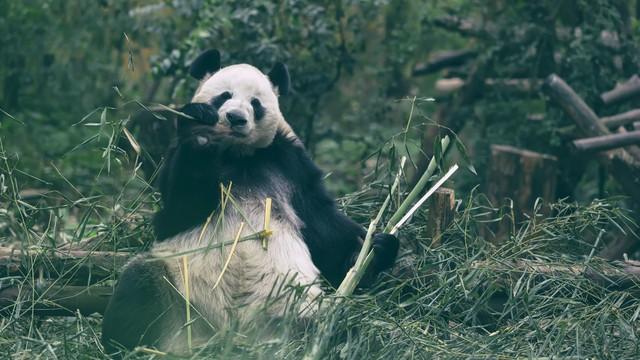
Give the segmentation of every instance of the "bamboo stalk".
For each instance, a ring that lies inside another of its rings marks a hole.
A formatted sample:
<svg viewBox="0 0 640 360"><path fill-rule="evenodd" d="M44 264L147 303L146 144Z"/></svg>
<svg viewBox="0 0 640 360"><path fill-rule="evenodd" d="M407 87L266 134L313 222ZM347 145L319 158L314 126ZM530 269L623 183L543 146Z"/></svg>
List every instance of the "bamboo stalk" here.
<svg viewBox="0 0 640 360"><path fill-rule="evenodd" d="M233 243L229 254L226 260L222 270L219 275L212 289L216 289L218 286L223 276L227 269L238 243L245 223L241 222L239 229Z"/></svg>
<svg viewBox="0 0 640 360"><path fill-rule="evenodd" d="M267 241L270 235L271 235L270 226L272 200L269 196L265 200L265 208L264 227L263 232L264 230L264 235L262 239L262 246L264 250L267 250Z"/></svg>
<svg viewBox="0 0 640 360"><path fill-rule="evenodd" d="M182 258L185 293L186 318L187 328L187 342L189 354L193 353L192 352L192 330L191 325L190 302L190 292L189 275L188 260L187 256L183 256Z"/></svg>
<svg viewBox="0 0 640 360"><path fill-rule="evenodd" d="M437 189L438 189L458 170L459 166L455 163L448 171L448 172L437 181L418 202L416 202L412 208L402 217L400 221L393 226L390 233L394 235L398 232L399 228L405 224L411 217Z"/></svg>
<svg viewBox="0 0 640 360"><path fill-rule="evenodd" d="M399 184L404 166L407 158L403 156L401 160L400 166L388 195L380 208L376 217L371 222L368 228L361 250L353 267L349 271L340 285L336 292L336 296L345 296L352 293L363 274L358 274L358 269L362 268L367 256L370 252L372 238L374 232L386 209L390 202L392 196Z"/></svg>
<svg viewBox="0 0 640 360"><path fill-rule="evenodd" d="M405 162L401 160L401 166L392 186L392 190L383 203L377 215L370 224L362 248L354 265L349 271L336 292L336 297L330 305L329 320L325 321L314 341L310 350L303 358L305 360L318 360L322 357L328 342L328 330L331 325L335 321L337 312L339 308L337 305L341 299L351 295L359 282L365 274L367 268L373 259L374 252L370 251L370 243L374 232L378 223L387 207L391 197L398 182ZM418 202L417 204L407 211L412 202L424 188L424 187L437 168L437 163L435 157L431 159L427 169L414 188L393 215L385 228L385 232L389 232L387 229L397 232L400 227L407 222L413 213L458 169L458 164L454 165ZM445 137L442 141L443 152L449 144L449 138Z"/></svg>
<svg viewBox="0 0 640 360"><path fill-rule="evenodd" d="M435 172L437 168L437 161L434 155L430 161L427 168L414 187L401 204L394 215L390 219L383 232L389 232L405 213L409 207L424 189L430 178ZM449 137L445 136L441 141L442 154L445 153L450 143Z"/></svg>

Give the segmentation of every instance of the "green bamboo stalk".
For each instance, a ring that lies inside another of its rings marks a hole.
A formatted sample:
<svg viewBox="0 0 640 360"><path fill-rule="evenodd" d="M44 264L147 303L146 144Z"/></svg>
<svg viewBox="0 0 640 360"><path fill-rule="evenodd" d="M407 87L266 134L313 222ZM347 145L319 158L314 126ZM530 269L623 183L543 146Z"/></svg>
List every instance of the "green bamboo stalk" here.
<svg viewBox="0 0 640 360"><path fill-rule="evenodd" d="M404 155L401 160L400 166L389 193L380 208L376 217L371 222L369 226L360 252L354 266L350 269L342 282L336 292L336 296L345 296L351 294L362 277L362 274L358 274L358 270L362 268L365 261L370 252L372 239L377 226L390 202L391 198L398 187L406 160Z"/></svg>
<svg viewBox="0 0 640 360"><path fill-rule="evenodd" d="M417 183L398 208L387 224L383 231L387 233L390 232L393 227L404 215L409 209L412 203L418 198L437 169L437 160L434 155L430 161L427 168ZM441 141L442 152L445 153L450 143L450 139L449 136L445 136Z"/></svg>
<svg viewBox="0 0 640 360"><path fill-rule="evenodd" d="M377 215L372 221L369 226L362 248L354 265L349 271L338 288L334 301L329 303L330 312L328 318L320 329L319 333L315 338L312 346L309 352L304 356L303 360L318 360L322 357L328 342L328 334L330 326L334 323L338 304L342 298L352 295L355 289L362 278L367 268L373 259L374 253L370 251L371 241L377 225L381 218L389 203L400 176L404 162L403 160L393 185L392 190L383 203ZM385 227L384 232L390 232L396 224L409 210L411 205L422 192L430 179L437 169L437 160L434 155L427 168L415 186L398 208ZM450 142L449 137L445 136L441 141L441 147L444 154Z"/></svg>

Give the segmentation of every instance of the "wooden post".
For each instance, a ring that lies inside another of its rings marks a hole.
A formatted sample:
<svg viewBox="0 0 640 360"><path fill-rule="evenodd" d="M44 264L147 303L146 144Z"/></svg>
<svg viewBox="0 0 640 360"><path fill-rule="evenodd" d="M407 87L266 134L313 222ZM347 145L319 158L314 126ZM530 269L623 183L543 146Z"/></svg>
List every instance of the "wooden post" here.
<svg viewBox="0 0 640 360"><path fill-rule="evenodd" d="M455 196L455 192L453 189L445 188L439 188L428 201L427 209L428 207L427 233L427 237L431 238L431 247L438 246L441 242L442 235L452 222L454 218Z"/></svg>
<svg viewBox="0 0 640 360"><path fill-rule="evenodd" d="M503 205L505 197L513 200L514 219L511 220L518 223L522 218L522 213L532 214L534 205L538 198L542 198L547 203L553 202L555 198L557 181L557 158L551 155L538 153L509 146L499 145L491 145L491 157L487 180L487 196L494 206ZM496 241L501 242L505 240L511 226L507 221L502 221L491 229L496 233Z"/></svg>

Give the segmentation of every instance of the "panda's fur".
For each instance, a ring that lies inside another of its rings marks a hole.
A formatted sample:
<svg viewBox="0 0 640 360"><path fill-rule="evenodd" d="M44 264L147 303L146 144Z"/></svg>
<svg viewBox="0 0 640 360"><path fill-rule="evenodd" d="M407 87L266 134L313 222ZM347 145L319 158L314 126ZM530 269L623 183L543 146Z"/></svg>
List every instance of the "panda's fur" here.
<svg viewBox="0 0 640 360"><path fill-rule="evenodd" d="M105 313L103 324L103 344L109 353L142 345L178 353L184 352L186 344L185 332L186 314L182 254L186 253L189 270L193 342L202 343L233 321L241 326L251 324L258 314L272 318L283 315L290 303L290 295L273 302L275 288L284 293L297 288L301 314L312 313L314 299L321 294L320 279L336 287L353 264L361 246L364 229L338 211L334 202L324 189L321 172L315 165L279 110L278 95L287 93L290 85L286 66L278 63L268 75L245 63L219 68L219 52L210 49L192 63L191 74L202 81L191 101L182 110L185 115L178 119L177 139L170 147L159 177L159 186L163 206L154 219L157 241L148 252L133 259L124 269ZM363 282L370 282L381 271L391 266L397 254L398 242L393 235L379 234L374 237L374 262ZM273 199L270 228L272 232L265 248L259 239L240 242L230 258L232 246L226 243L235 238L242 222L244 226L241 236L248 236L263 229L265 200L268 196ZM223 211L221 187L230 190L233 203L227 200ZM230 261L223 275L219 276L228 257Z"/></svg>

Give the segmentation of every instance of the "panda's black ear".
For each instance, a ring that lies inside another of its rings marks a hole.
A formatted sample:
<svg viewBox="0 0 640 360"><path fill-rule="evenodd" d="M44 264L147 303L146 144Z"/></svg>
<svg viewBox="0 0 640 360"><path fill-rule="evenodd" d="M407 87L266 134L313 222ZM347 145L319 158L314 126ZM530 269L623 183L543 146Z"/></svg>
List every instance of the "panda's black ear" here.
<svg viewBox="0 0 640 360"><path fill-rule="evenodd" d="M277 88L280 95L287 95L289 92L291 83L289 73L287 67L284 63L280 62L276 63L268 74L268 76L272 84Z"/></svg>
<svg viewBox="0 0 640 360"><path fill-rule="evenodd" d="M220 69L220 52L216 49L210 49L200 54L191 64L189 71L190 75L196 79L201 80L208 74L212 74Z"/></svg>

